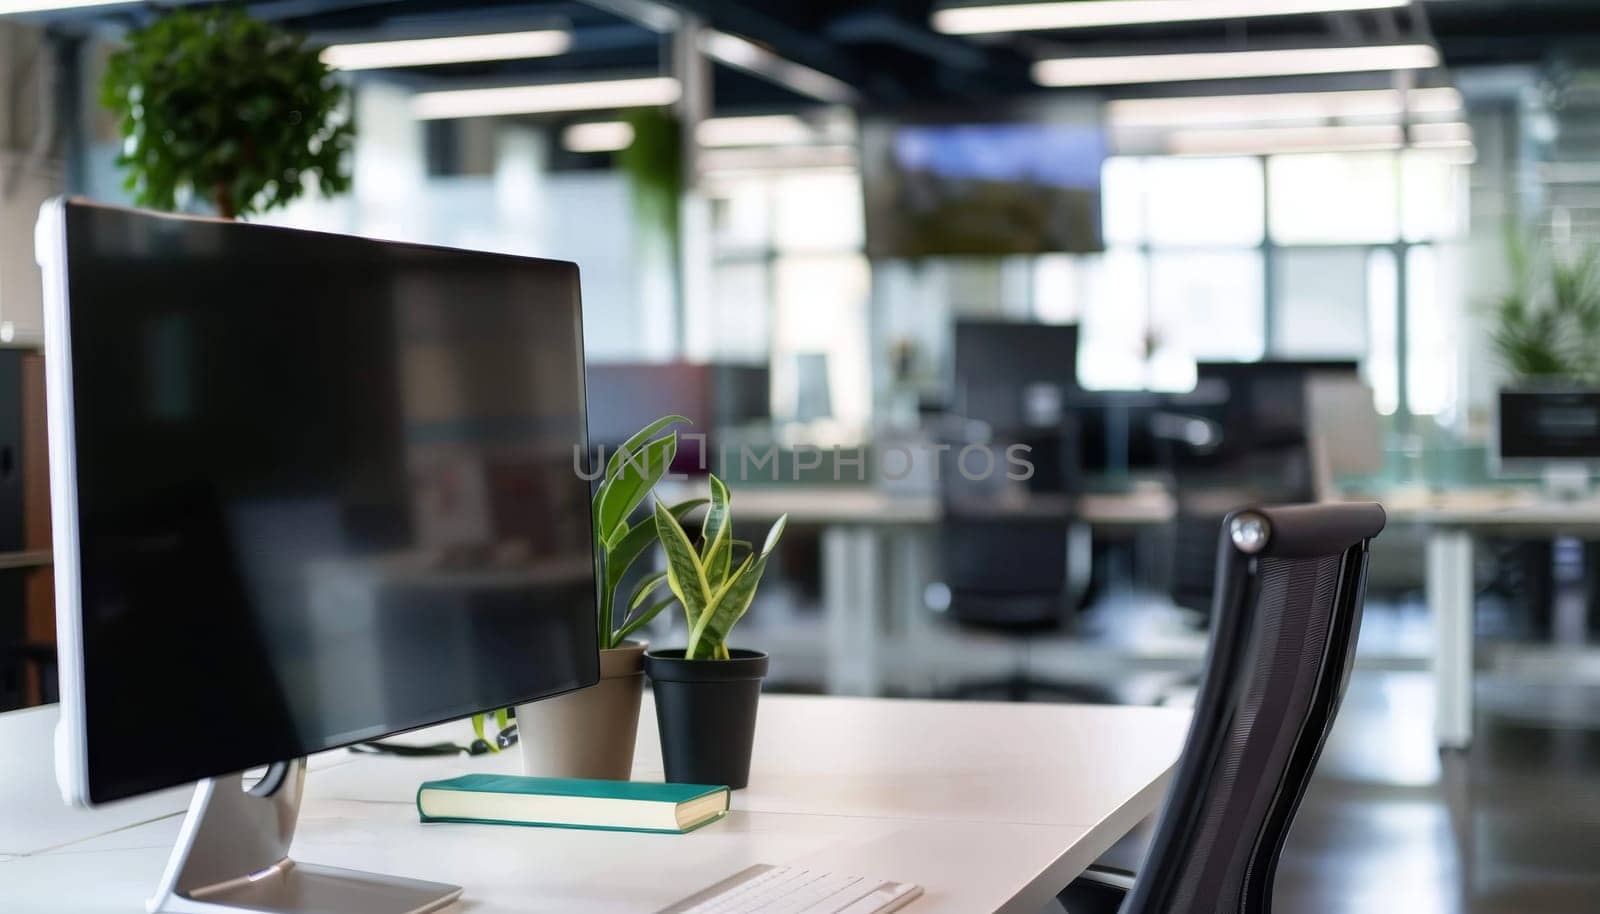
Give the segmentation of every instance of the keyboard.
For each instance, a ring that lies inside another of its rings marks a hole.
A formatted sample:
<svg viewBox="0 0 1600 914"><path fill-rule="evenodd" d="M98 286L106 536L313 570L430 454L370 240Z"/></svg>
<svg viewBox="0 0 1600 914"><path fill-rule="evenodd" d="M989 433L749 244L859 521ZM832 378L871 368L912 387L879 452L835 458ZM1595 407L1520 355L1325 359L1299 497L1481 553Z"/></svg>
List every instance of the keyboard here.
<svg viewBox="0 0 1600 914"><path fill-rule="evenodd" d="M919 886L799 867L756 864L664 910L657 914L883 914L900 910L923 893Z"/></svg>

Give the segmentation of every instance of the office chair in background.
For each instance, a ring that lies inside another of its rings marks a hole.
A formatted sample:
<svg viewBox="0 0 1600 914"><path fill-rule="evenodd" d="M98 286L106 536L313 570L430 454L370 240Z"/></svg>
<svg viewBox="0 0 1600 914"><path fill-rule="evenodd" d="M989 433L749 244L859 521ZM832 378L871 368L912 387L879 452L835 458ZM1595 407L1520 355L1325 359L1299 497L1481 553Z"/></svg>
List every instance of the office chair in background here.
<svg viewBox="0 0 1600 914"><path fill-rule="evenodd" d="M1216 566L1218 583L1207 666L1187 740L1149 852L1138 874L1092 868L1057 897L1070 914L1270 914L1275 870L1289 831L1339 707L1354 658L1364 596L1369 541L1384 528L1385 514L1378 504L1323 504L1239 510L1225 520Z"/></svg>
<svg viewBox="0 0 1600 914"><path fill-rule="evenodd" d="M995 471L981 479L967 479L959 465L962 448L986 436L971 434L980 424L956 420L944 442L939 481L943 518L939 538L941 582L933 586L930 604L964 630L1006 636L1020 647L1017 664L1007 677L963 683L947 692L950 697L998 697L1018 701L1040 696L1069 700L1105 700L1104 693L1082 685L1034 678L1029 671L1029 646L1035 637L1067 630L1088 588L1091 545L1088 528L1076 518L1070 475L1055 466L1035 467L1035 479L1049 479L1042 492L1006 478L1005 441L985 444L995 454Z"/></svg>

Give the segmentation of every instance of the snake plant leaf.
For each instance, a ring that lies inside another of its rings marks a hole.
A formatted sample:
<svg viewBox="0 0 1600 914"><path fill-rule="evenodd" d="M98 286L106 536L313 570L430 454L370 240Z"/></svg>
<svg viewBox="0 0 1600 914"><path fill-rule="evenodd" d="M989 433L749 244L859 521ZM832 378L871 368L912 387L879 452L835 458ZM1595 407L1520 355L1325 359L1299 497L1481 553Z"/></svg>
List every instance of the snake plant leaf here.
<svg viewBox="0 0 1600 914"><path fill-rule="evenodd" d="M728 488L715 474L710 474L709 481L711 495L709 508L703 520L702 527L703 558L709 559L714 546L725 532L730 532L731 524L730 506L731 498Z"/></svg>
<svg viewBox="0 0 1600 914"><path fill-rule="evenodd" d="M686 655L692 659L712 659L718 655L718 648L723 645L731 629L748 610L765 569L766 560L765 556L748 558L730 576L725 585L718 591L707 610L690 632Z"/></svg>
<svg viewBox="0 0 1600 914"><path fill-rule="evenodd" d="M711 659L725 654L726 640L733 627L748 611L765 570L767 561L786 529L788 518L786 513L774 523L767 536L759 556L748 556L714 596L708 608L691 628L686 655L692 659Z"/></svg>
<svg viewBox="0 0 1600 914"><path fill-rule="evenodd" d="M655 522L668 562L668 584L683 606L691 629L697 624L710 602L711 593L704 567L681 524L658 499L654 509Z"/></svg>
<svg viewBox="0 0 1600 914"><path fill-rule="evenodd" d="M676 435L651 441L635 452L631 452L622 462L617 474L609 479L598 510L598 520L604 546L612 551L628 533L627 518L666 473L676 453Z"/></svg>
<svg viewBox="0 0 1600 914"><path fill-rule="evenodd" d="M658 533L653 519L639 521L606 552L605 575L605 587L608 592L614 592L629 567L658 540ZM707 499L697 498L683 501L669 507L671 514L681 522L690 513L707 503Z"/></svg>
<svg viewBox="0 0 1600 914"><path fill-rule="evenodd" d="M650 597L653 592L666 582L667 575L665 571L653 573L643 580L636 589L628 604L629 613L636 609Z"/></svg>
<svg viewBox="0 0 1600 914"><path fill-rule="evenodd" d="M673 414L661 417L640 430L624 442L608 461L605 475L608 481L617 475L623 462L627 460L627 455L632 454L661 431L674 424L693 425L692 421L680 415Z"/></svg>
<svg viewBox="0 0 1600 914"><path fill-rule="evenodd" d="M762 547L761 555L764 559L773 551L786 529L789 514L785 513L771 527Z"/></svg>
<svg viewBox="0 0 1600 914"><path fill-rule="evenodd" d="M731 541L725 532L714 545L705 561L706 571L708 580L714 591L719 588L727 581L732 563L733 550Z"/></svg>
<svg viewBox="0 0 1600 914"><path fill-rule="evenodd" d="M669 606L678 601L677 597L670 594L652 604L641 613L627 620L618 633L618 641L624 640L651 621Z"/></svg>

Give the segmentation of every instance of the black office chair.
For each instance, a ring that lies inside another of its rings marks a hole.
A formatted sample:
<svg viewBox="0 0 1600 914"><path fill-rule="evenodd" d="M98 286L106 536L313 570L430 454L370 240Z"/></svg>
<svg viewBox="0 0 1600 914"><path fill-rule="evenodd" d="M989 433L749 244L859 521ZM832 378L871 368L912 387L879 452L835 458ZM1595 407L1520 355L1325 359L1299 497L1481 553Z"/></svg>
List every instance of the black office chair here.
<svg viewBox="0 0 1600 914"><path fill-rule="evenodd" d="M959 436L948 438L940 473L942 520L939 541L942 599L931 602L963 629L1006 636L1020 647L1020 659L1008 676L964 683L943 693L951 698L998 697L1019 701L1038 696L1072 700L1104 701L1106 693L1080 684L1035 678L1028 669L1029 646L1033 637L1067 629L1086 590L1089 558L1087 529L1076 521L1074 500L1068 492L1067 474L1055 466L1036 465L1035 478L1049 481L1034 489L1004 477L1007 468L1002 461L985 479L967 479L960 470L959 453L971 439ZM993 444L994 451L1003 455L1004 444Z"/></svg>
<svg viewBox="0 0 1600 914"><path fill-rule="evenodd" d="M1378 504L1324 504L1239 510L1226 519L1216 563L1218 578L1209 656L1187 740L1150 849L1138 875L1092 869L1057 897L1071 914L1270 914L1275 866L1338 709L1353 662L1364 596L1369 541L1383 529L1386 517Z"/></svg>

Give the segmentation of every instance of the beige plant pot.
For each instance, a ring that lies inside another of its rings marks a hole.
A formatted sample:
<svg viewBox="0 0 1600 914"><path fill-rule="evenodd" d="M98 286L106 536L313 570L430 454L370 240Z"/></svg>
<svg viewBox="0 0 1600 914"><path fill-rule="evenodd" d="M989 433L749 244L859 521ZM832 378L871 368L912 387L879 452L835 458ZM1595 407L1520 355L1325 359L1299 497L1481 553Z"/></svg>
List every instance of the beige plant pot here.
<svg viewBox="0 0 1600 914"><path fill-rule="evenodd" d="M619 780L630 780L643 685L643 655L647 644L628 640L621 647L600 651L600 680L596 685L550 699L517 706L516 713L524 774L531 776Z"/></svg>

